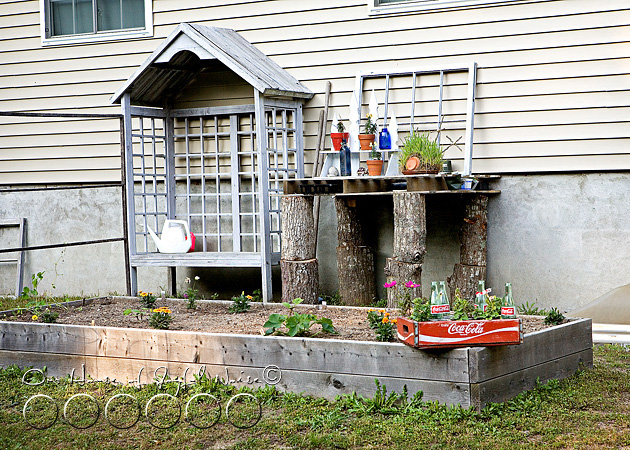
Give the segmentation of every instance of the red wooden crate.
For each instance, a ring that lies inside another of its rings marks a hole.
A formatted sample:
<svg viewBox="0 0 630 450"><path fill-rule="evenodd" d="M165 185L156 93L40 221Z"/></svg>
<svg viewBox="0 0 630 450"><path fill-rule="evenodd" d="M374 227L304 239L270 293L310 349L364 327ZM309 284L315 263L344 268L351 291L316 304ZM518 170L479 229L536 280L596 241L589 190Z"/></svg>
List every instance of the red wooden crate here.
<svg viewBox="0 0 630 450"><path fill-rule="evenodd" d="M408 345L419 348L444 348L478 346L513 345L523 343L523 336L521 319L449 321L419 322L399 316L397 320L398 339Z"/></svg>

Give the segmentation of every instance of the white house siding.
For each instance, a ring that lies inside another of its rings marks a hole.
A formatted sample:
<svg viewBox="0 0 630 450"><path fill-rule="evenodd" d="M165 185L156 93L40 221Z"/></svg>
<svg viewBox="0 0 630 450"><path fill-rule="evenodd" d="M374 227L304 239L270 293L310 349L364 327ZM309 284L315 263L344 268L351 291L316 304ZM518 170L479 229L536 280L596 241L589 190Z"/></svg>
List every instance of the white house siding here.
<svg viewBox="0 0 630 450"><path fill-rule="evenodd" d="M120 107L109 104L109 98L181 21L233 28L317 94L304 108L307 162L312 163L319 112L324 104L325 81L332 81L331 111L346 118L357 71L477 63L479 64L473 172L505 174L498 186L503 194L492 198L490 207L488 283L494 287L511 280L521 299L538 300L542 306L576 307L627 281L630 268L628 216L630 209L624 195L630 174L602 172L630 171L630 38L630 3L626 0L556 0L516 1L496 6L454 8L446 10L371 16L362 0L302 0L252 1L159 0L153 1L154 37L122 41L41 48L39 4L38 0L0 2L0 111L27 111L119 114ZM118 119L84 120L0 117L0 185L118 181L120 174ZM123 291L121 248L101 253L81 246L81 257L98 262L105 255L118 272L92 286L81 275L89 263L75 263L69 248L60 292L92 292ZM48 233L52 225L44 208L51 202L37 203L42 208L28 208L40 194L0 194L0 216L29 218L29 245L63 242L66 237ZM424 281L447 278L459 251L451 236L447 237L434 216L429 240L429 258L423 270ZM248 103L251 91L239 81L230 80L219 92L193 86L183 92L177 106L191 107L201 104ZM333 207L322 211L320 250L323 291L334 292L335 231ZM50 267L58 255L28 252L26 275ZM448 111L461 111L465 96L464 80L458 79L448 90ZM121 220L113 217L87 236L74 233L70 240L118 236L109 226ZM120 192L116 189L100 201L110 213L118 210ZM150 290L166 281L152 272L151 277L141 274L140 289ZM377 273L381 273L382 259L391 253L391 239L377 250ZM435 102L421 108L435 106L436 80L427 80L431 85L418 92ZM398 116L404 90L393 88L392 102ZM390 230L385 229L378 242L388 240ZM86 216L81 222L92 225L94 219ZM211 293L221 288L210 284L206 288ZM86 195L83 205L94 200ZM75 207L72 195L67 206Z"/></svg>
<svg viewBox="0 0 630 450"><path fill-rule="evenodd" d="M630 169L629 134L630 91L629 60L630 5L624 0L572 0L526 1L496 6L455 8L448 10L370 16L364 1L250 1L214 2L213 7L200 0L154 1L154 37L127 41L41 48L39 3L33 0L4 2L0 7L0 110L93 113L118 113L118 107L109 105L108 98L177 24L184 21L234 28L317 94L305 107L306 149L314 149L318 114L323 104L324 81L332 81L331 112L347 118L349 100L357 70L417 67L475 61L479 64L475 132L475 172L507 173L514 172L597 171ZM119 179L119 138L117 120L82 121L12 118L0 119L0 183L108 181ZM461 104L465 91L460 84L455 96Z"/></svg>

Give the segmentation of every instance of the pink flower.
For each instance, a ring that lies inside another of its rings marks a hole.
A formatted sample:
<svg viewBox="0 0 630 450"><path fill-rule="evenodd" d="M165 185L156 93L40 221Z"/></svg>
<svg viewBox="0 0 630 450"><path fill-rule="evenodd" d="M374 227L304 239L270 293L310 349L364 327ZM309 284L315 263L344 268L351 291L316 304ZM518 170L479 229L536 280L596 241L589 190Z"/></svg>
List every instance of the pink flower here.
<svg viewBox="0 0 630 450"><path fill-rule="evenodd" d="M395 286L396 286L397 282L395 281L390 282L392 283L385 283L384 286L386 288L391 288Z"/></svg>
<svg viewBox="0 0 630 450"><path fill-rule="evenodd" d="M415 284L411 281L407 281L405 284L406 287L409 288L416 288L421 286L422 285L416 284Z"/></svg>

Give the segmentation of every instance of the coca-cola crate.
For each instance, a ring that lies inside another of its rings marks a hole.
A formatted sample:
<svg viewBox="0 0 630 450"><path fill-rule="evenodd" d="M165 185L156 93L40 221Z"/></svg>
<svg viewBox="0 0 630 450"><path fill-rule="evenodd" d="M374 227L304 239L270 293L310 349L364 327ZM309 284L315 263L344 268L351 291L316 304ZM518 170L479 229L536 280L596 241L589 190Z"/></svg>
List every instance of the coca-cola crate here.
<svg viewBox="0 0 630 450"><path fill-rule="evenodd" d="M419 322L399 316L397 323L398 339L408 345L422 349L435 348L446 348L478 346L515 345L523 342L522 319L475 320Z"/></svg>

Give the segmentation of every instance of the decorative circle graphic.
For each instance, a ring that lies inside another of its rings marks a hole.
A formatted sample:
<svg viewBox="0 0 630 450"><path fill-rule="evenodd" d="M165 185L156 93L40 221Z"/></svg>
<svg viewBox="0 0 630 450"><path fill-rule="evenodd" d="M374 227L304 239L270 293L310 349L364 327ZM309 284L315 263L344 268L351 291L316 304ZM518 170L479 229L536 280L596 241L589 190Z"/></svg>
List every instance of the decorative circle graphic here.
<svg viewBox="0 0 630 450"><path fill-rule="evenodd" d="M22 378L22 383L31 386L36 386L41 385L45 382L46 378L42 370L33 368L25 372ZM39 373L41 376L41 381L40 381L36 383L32 383L28 381L25 381L27 377L31 372Z"/></svg>
<svg viewBox="0 0 630 450"><path fill-rule="evenodd" d="M57 421L59 413L59 408L55 401L49 396L42 394L38 394L29 398L24 405L23 410L23 416L25 420L31 427L39 430L43 430L49 428ZM28 406L31 402L41 398L45 399L52 403L54 407L54 418L51 414L52 419L48 419L50 423L46 422L42 425L34 420L29 420L29 416L28 418L27 415L38 415L38 417L34 417L31 419L40 419L39 414L39 408L35 405Z"/></svg>
<svg viewBox="0 0 630 450"><path fill-rule="evenodd" d="M248 393L241 393L232 397L229 401L226 407L226 417L231 424L237 428L242 429L250 428L256 425L262 417L262 406L256 397Z"/></svg>
<svg viewBox="0 0 630 450"><path fill-rule="evenodd" d="M178 400L172 394L162 393L153 396L147 403L145 409L145 416L150 424L157 428L164 429L172 428L174 426L178 423L181 416L181 407ZM177 406L177 414L169 414L169 410L173 408L169 408L164 399L173 400ZM158 404L157 409L158 407L161 413L149 413L150 404L154 403ZM170 417L172 421L166 421L166 425L155 423L164 417ZM162 402L161 405L158 403Z"/></svg>
<svg viewBox="0 0 630 450"><path fill-rule="evenodd" d="M95 398L88 394L84 393L78 393L69 398L64 405L63 416L67 423L78 429L85 429L89 428L95 424L100 416L100 408ZM80 397L84 397L88 398L91 405L87 407L84 411L80 410L77 406L71 404L75 399L79 399ZM90 419L89 415L93 415L93 419Z"/></svg>
<svg viewBox="0 0 630 450"><path fill-rule="evenodd" d="M109 424L118 429L127 429L133 427L138 422L140 415L140 406L136 398L129 394L121 393L110 398L106 405L104 414ZM117 399L130 399L134 406L137 412L135 416L125 415L121 407L114 403L113 402ZM133 419L133 421L127 424L123 421L126 419ZM124 419L119 422L117 418L118 413ZM120 414L118 410L122 411Z"/></svg>
<svg viewBox="0 0 630 450"><path fill-rule="evenodd" d="M185 407L185 417L188 422L195 427L201 429L207 429L212 427L219 421L221 414L221 405L219 400L212 395L205 393L199 393L190 398ZM207 423L202 422L203 416L207 416L209 420ZM210 404L206 404L202 403L203 399L210 401ZM196 417L198 414L199 418Z"/></svg>

